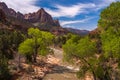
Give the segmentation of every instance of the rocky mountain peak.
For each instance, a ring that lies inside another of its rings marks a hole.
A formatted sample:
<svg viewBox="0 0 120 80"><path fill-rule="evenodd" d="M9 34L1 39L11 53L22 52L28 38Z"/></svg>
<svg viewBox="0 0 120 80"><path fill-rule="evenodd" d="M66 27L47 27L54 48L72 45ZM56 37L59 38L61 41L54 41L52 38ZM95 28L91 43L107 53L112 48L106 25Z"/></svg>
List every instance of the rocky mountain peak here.
<svg viewBox="0 0 120 80"><path fill-rule="evenodd" d="M54 20L51 15L44 10L44 8L42 8L35 12L26 14L25 15L21 14L23 13L17 12L13 9L12 8L8 8L6 4L2 2L0 2L0 9L3 10L3 11L6 16L7 20L12 21L10 20L14 20L11 22L15 24L15 27L17 23L17 26L22 26L20 25L25 26L26 26L26 28L31 26L27 25L30 24L39 28L42 30L50 31L51 32L56 34L60 34L64 33L63 34L67 32L61 27L58 19ZM1 14L0 12L0 18L3 18L3 13Z"/></svg>
<svg viewBox="0 0 120 80"><path fill-rule="evenodd" d="M9 11L9 10L7 6L4 2L0 2L0 9L2 9L5 13L6 15Z"/></svg>
<svg viewBox="0 0 120 80"><path fill-rule="evenodd" d="M55 26L60 26L59 21L53 20L52 16L46 12L42 7L41 10L40 8L37 12L26 14L25 14L24 18L28 21L34 23L41 23L39 24L43 23L41 24L47 24Z"/></svg>
<svg viewBox="0 0 120 80"><path fill-rule="evenodd" d="M6 4L4 2L0 2L0 9L2 9L5 13L6 15L18 18L24 18L24 15L22 14L23 13L17 12L13 9L12 8L8 8Z"/></svg>
<svg viewBox="0 0 120 80"><path fill-rule="evenodd" d="M44 8L39 9L37 12L30 13L23 15L22 13L14 11L14 9L10 8L8 8L6 4L4 2L0 2L0 9L2 9L5 13L7 16L11 16L19 19L22 19L29 22L33 24L38 24L35 26L40 26L42 24L47 25L45 24L53 26L58 26L59 28L60 25L58 20L53 20L52 16L45 11Z"/></svg>
<svg viewBox="0 0 120 80"><path fill-rule="evenodd" d="M8 8L6 4L4 2L0 2L0 6L1 10L3 8Z"/></svg>
<svg viewBox="0 0 120 80"><path fill-rule="evenodd" d="M40 12L46 13L47 12L43 9L45 8L42 8L37 11Z"/></svg>

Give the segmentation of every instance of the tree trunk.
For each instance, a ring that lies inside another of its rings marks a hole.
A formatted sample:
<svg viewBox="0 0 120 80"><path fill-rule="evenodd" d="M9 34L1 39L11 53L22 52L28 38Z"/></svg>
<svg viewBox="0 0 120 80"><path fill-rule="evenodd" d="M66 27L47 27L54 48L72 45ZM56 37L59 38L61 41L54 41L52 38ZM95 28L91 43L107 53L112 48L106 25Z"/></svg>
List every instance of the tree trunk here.
<svg viewBox="0 0 120 80"><path fill-rule="evenodd" d="M18 56L18 67L20 70L20 58L21 58L19 53Z"/></svg>
<svg viewBox="0 0 120 80"><path fill-rule="evenodd" d="M33 62L37 63L36 62L38 61L36 61L37 53L35 52L33 56Z"/></svg>
<svg viewBox="0 0 120 80"><path fill-rule="evenodd" d="M94 80L98 80L96 78L96 76L94 72L93 70L92 72Z"/></svg>
<svg viewBox="0 0 120 80"><path fill-rule="evenodd" d="M82 58L84 61L85 62L88 64L92 71L93 76L94 80L97 80L96 75L93 68L92 69L92 65L90 63L89 64L85 58Z"/></svg>
<svg viewBox="0 0 120 80"><path fill-rule="evenodd" d="M35 62L36 64L37 60L36 62L37 54L37 38L35 38L35 45L34 49L35 47L33 57L33 62Z"/></svg>

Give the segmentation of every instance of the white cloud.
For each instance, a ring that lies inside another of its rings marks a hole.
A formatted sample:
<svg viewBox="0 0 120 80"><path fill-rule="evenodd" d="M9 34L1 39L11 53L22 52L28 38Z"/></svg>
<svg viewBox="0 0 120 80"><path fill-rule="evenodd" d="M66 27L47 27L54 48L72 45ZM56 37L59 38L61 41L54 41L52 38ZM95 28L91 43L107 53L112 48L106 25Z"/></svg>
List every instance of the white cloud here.
<svg viewBox="0 0 120 80"><path fill-rule="evenodd" d="M97 2L99 3L93 2L95 3L77 3L79 4L69 6L55 5L53 6L57 9L53 10L52 10L48 8L46 8L46 11L52 15L54 17L74 17L81 14L81 13L86 14L84 13L88 13L92 11L95 12L93 11L97 11L106 7L111 3L113 2L120 1L120 0L98 0Z"/></svg>
<svg viewBox="0 0 120 80"><path fill-rule="evenodd" d="M36 11L41 8L38 8L40 7L35 6L35 3L39 0L1 0L1 2L5 2L9 8L12 8L16 11L18 11L23 13L27 13Z"/></svg>
<svg viewBox="0 0 120 80"><path fill-rule="evenodd" d="M78 4L70 6L69 6L55 5L55 8L57 9L53 10L52 10L48 8L46 8L47 12L49 13L54 17L74 17L80 14L81 13L86 13L87 11L87 9L95 8L97 6L93 3L89 3L85 4L79 3Z"/></svg>
<svg viewBox="0 0 120 80"><path fill-rule="evenodd" d="M81 20L77 20L67 21L62 21L60 22L62 26L64 26L72 24L80 23L84 23L96 17L89 17Z"/></svg>
<svg viewBox="0 0 120 80"><path fill-rule="evenodd" d="M98 2L100 3L96 4L96 8L93 10L97 10L102 9L108 6L113 2L120 1L120 0L99 0Z"/></svg>
<svg viewBox="0 0 120 80"><path fill-rule="evenodd" d="M61 24L62 26L70 24L80 23L84 23L86 21L84 20L76 20L72 21L65 21L61 22Z"/></svg>
<svg viewBox="0 0 120 80"><path fill-rule="evenodd" d="M98 4L94 3L80 3L69 6L64 6L56 4L57 5L53 5L53 7L57 9L53 10L48 8L45 8L48 13L49 13L54 17L74 17L81 14L82 13L87 13L94 10L98 10L107 6L111 3L116 1L120 1L120 0L98 0L99 3ZM4 2L9 6L7 7L12 8L16 11L19 11L23 13L35 12L36 11L41 8L35 5L36 4L38 0L0 0Z"/></svg>
<svg viewBox="0 0 120 80"><path fill-rule="evenodd" d="M62 27L67 28L77 29L82 30L84 29L80 28L79 28L72 25L67 25Z"/></svg>

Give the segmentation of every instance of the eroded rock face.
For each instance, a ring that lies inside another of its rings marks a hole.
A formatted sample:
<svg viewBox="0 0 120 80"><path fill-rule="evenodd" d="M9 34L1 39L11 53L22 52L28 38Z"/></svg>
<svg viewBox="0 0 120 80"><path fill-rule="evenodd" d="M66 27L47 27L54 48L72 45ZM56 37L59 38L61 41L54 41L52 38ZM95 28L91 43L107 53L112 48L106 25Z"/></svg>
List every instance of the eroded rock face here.
<svg viewBox="0 0 120 80"><path fill-rule="evenodd" d="M11 8L8 8L6 4L4 2L0 2L0 9L2 9L5 13L7 15L20 19L20 18L29 21L27 22L36 23L42 24L40 23L49 24L55 26L60 26L59 21L57 20L53 20L52 16L46 12L43 8L39 9L38 11L33 13L29 13L24 15L22 13L18 12L17 12Z"/></svg>
<svg viewBox="0 0 120 80"><path fill-rule="evenodd" d="M6 15L11 16L16 18L25 20L31 23L45 24L52 25L52 26L56 26L60 27L59 21L57 20L53 20L52 16L46 12L43 8L39 9L38 11L33 13L29 13L24 15L22 13L18 12L17 12L11 8L8 8L6 4L4 2L0 2L0 9L2 9L5 13Z"/></svg>
<svg viewBox="0 0 120 80"><path fill-rule="evenodd" d="M4 13L2 9L0 9L0 21L5 21L6 19L5 13Z"/></svg>
<svg viewBox="0 0 120 80"><path fill-rule="evenodd" d="M22 13L18 12L17 12L11 8L8 8L6 4L4 2L0 2L0 9L2 9L5 13L6 15L11 16L17 18L24 18L24 15Z"/></svg>
<svg viewBox="0 0 120 80"><path fill-rule="evenodd" d="M40 23L44 23L45 24L46 23L51 25L60 26L59 22L54 21L51 15L50 15L42 8L40 9L36 12L27 14L25 14L24 18L30 22L34 23L38 23L36 22Z"/></svg>
<svg viewBox="0 0 120 80"><path fill-rule="evenodd" d="M55 25L60 27L60 25L59 20L54 20Z"/></svg>
<svg viewBox="0 0 120 80"><path fill-rule="evenodd" d="M3 11L7 12L8 8L6 4L4 2L0 2L0 9L3 9Z"/></svg>

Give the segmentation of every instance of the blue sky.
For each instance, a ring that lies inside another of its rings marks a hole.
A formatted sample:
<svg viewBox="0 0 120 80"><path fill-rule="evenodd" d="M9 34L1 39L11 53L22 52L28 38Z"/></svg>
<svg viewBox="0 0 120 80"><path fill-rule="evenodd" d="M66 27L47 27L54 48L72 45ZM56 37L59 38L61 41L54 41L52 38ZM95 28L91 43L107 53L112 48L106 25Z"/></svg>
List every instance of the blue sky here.
<svg viewBox="0 0 120 80"><path fill-rule="evenodd" d="M19 11L25 14L25 13L34 12L40 9L40 8L44 8L54 19L59 19L60 23L62 27L68 27L77 29L86 30L94 30L97 26L97 21L99 20L99 16L102 9L103 9L109 5L113 2L120 1L120 0L11 0L13 1L9 0L0 0L4 2L8 5L8 7L15 9L17 11Z"/></svg>

